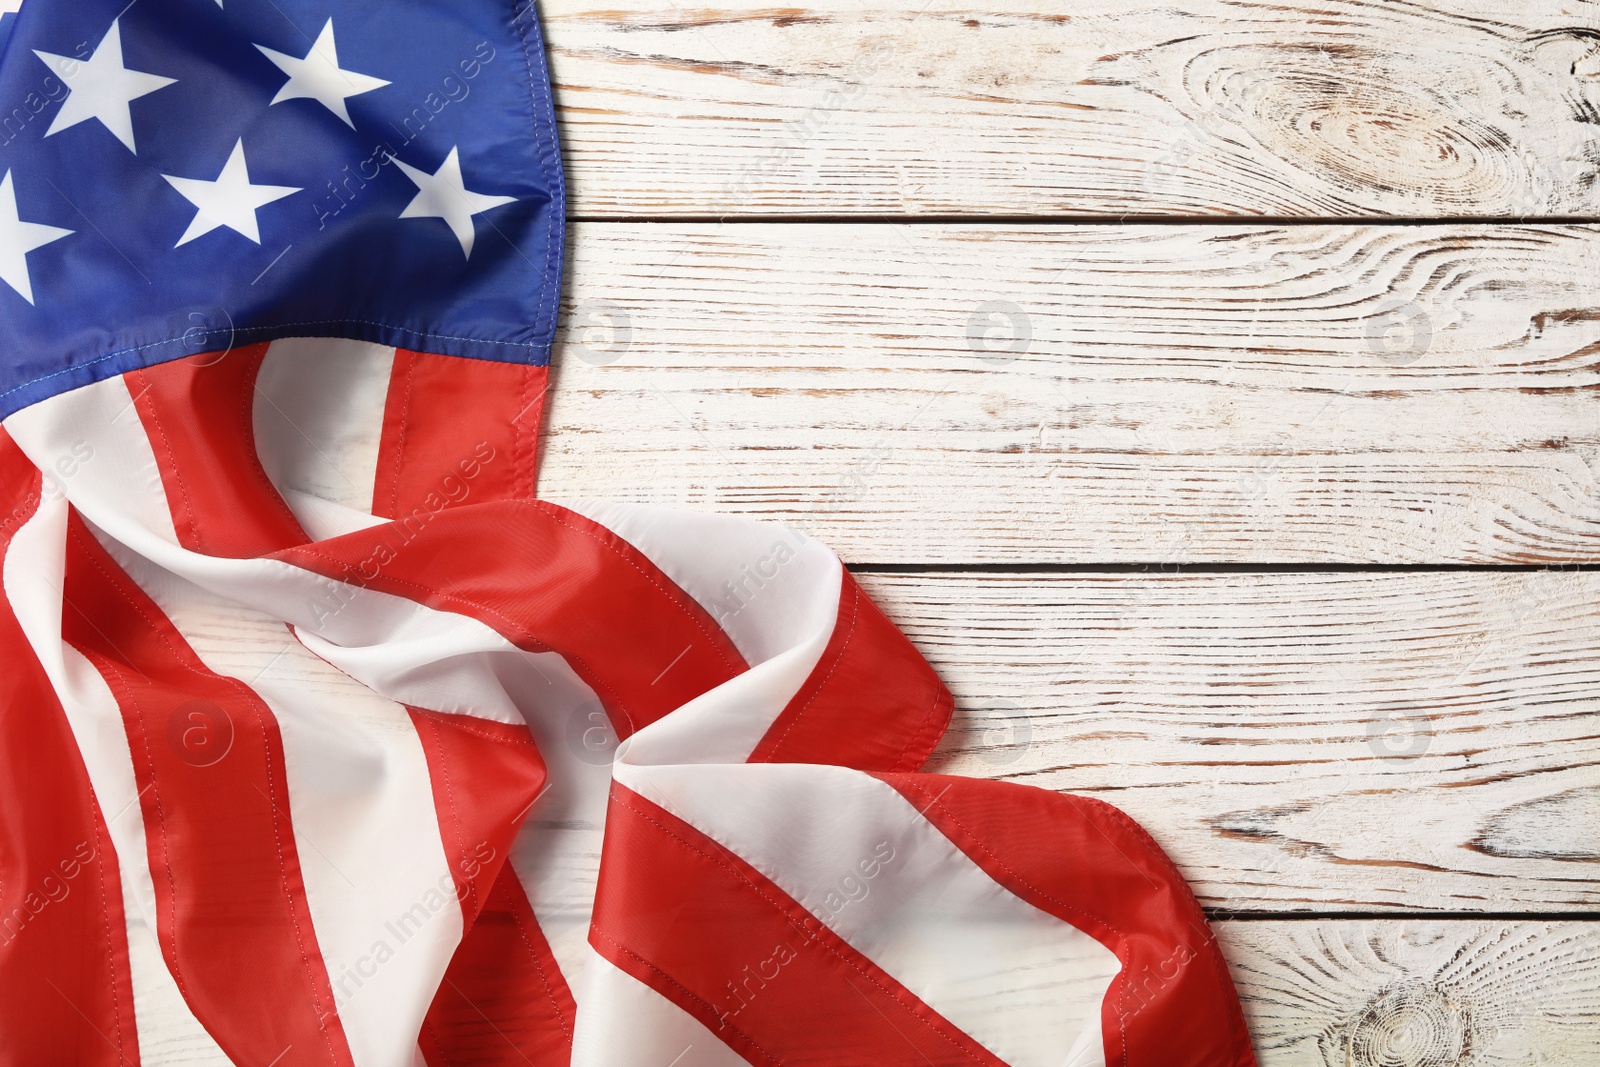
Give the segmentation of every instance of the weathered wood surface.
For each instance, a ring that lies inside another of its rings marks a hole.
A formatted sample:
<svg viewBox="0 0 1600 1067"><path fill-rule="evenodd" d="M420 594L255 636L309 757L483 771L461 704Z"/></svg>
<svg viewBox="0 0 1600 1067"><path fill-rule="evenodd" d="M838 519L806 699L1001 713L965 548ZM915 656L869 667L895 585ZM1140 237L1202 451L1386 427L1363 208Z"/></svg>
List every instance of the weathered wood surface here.
<svg viewBox="0 0 1600 1067"><path fill-rule="evenodd" d="M957 697L957 717L929 769L1002 779L1103 798L1138 819L1162 843L1214 915L1268 912L1549 912L1600 907L1600 575L1591 571L1453 572L1370 574L864 574L863 585L936 666Z"/></svg>
<svg viewBox="0 0 1600 1067"><path fill-rule="evenodd" d="M687 6L650 0L546 0L541 6L551 46L574 211L585 215L1230 214L1281 216L1572 216L1600 211L1600 8L1577 0L1436 0L1402 4L1385 0L1090 0L1066 5L1042 0L928 0L897 5L835 0L804 6Z"/></svg>
<svg viewBox="0 0 1600 1067"><path fill-rule="evenodd" d="M990 226L591 224L575 227L565 343L558 347L540 492L549 497L601 496L779 517L801 525L856 562L1553 562L1593 560L1600 547L1600 317L1593 311L1600 269L1600 226Z"/></svg>
<svg viewBox="0 0 1600 1067"><path fill-rule="evenodd" d="M1216 931L1232 967L1262 1067L1592 1067L1600 1055L1600 928L1593 923L1413 922L1389 921L1220 922Z"/></svg>
<svg viewBox="0 0 1600 1067"><path fill-rule="evenodd" d="M1222 922L1213 925L1239 991L1261 1067L1591 1067L1600 1044L1600 929L1593 923L1562 922L1318 920ZM176 1066L205 1063L177 1036L153 1031L141 1034L150 1062ZM1160 977L1141 976L1147 985Z"/></svg>

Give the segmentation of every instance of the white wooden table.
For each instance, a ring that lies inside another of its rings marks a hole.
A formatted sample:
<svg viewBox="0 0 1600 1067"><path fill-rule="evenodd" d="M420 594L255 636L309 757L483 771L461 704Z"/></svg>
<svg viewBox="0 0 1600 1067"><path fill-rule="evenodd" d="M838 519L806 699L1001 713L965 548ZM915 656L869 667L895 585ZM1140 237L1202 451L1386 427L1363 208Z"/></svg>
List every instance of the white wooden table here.
<svg viewBox="0 0 1600 1067"><path fill-rule="evenodd" d="M544 0L572 191L568 323L552 400L541 494L619 498L785 519L832 544L947 678L960 708L936 768L1097 795L1137 817L1172 854L1215 919L1268 1067L1600 1065L1600 4L1578 0L1004 0L821 0L806 7L682 7L674 0Z"/></svg>

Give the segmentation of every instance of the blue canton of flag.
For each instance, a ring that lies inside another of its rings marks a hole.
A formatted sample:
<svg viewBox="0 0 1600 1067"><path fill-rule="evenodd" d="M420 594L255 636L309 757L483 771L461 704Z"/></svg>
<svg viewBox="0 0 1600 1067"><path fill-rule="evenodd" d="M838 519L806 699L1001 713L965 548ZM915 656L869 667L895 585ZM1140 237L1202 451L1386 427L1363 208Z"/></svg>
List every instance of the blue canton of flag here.
<svg viewBox="0 0 1600 1067"><path fill-rule="evenodd" d="M562 255L562 181L550 91L535 12L524 0L390 0L382 4L320 0L0 0L0 317L0 417L67 389L183 356L291 336L345 337L444 354L544 365L553 335Z"/></svg>

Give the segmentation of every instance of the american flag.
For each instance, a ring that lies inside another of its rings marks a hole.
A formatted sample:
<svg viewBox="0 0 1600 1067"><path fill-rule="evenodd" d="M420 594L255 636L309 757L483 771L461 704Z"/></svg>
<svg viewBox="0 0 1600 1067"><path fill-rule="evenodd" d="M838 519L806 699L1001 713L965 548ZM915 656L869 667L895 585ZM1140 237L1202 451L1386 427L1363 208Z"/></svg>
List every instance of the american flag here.
<svg viewBox="0 0 1600 1067"><path fill-rule="evenodd" d="M1184 880L1145 832L1107 804L1017 785L920 773L951 720L951 694L826 547L786 526L604 502L536 499L536 449L561 281L564 199L551 90L535 10L521 0L0 0L0 555L0 1064L403 1067L980 1064L989 1067L1244 1067L1255 1061L1226 965Z"/></svg>

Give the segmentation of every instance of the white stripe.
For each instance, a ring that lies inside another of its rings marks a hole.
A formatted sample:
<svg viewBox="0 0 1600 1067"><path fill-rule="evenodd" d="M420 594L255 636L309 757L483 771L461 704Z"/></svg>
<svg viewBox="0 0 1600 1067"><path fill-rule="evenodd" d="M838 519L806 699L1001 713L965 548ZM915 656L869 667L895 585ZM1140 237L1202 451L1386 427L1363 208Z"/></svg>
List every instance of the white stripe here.
<svg viewBox="0 0 1600 1067"><path fill-rule="evenodd" d="M742 763L748 758L815 669L831 637L832 625L795 646L692 700L632 735L625 744L628 759L635 764L707 764Z"/></svg>
<svg viewBox="0 0 1600 1067"><path fill-rule="evenodd" d="M61 620L67 509L65 500L48 498L18 530L3 561L3 591L62 704L107 826L119 867L141 1063L190 1063L202 1067L228 1067L229 1061L190 1011L164 961L156 932L156 900L131 754L119 707L107 684L90 662L62 640Z"/></svg>
<svg viewBox="0 0 1600 1067"><path fill-rule="evenodd" d="M1097 1013L1087 1023L1068 1052L1061 1067L1105 1067L1105 1051L1101 1016ZM1054 991L1046 991L1047 995Z"/></svg>
<svg viewBox="0 0 1600 1067"><path fill-rule="evenodd" d="M174 546L177 539L158 465L125 379L119 376L63 393L11 415L4 424L19 447L40 470L47 472L71 502L94 501L97 514L117 513L122 524L135 524Z"/></svg>
<svg viewBox="0 0 1600 1067"><path fill-rule="evenodd" d="M635 763L743 763L812 674L831 640L838 616L844 568L830 550L785 527L734 518L680 513L640 506L581 501L568 506L627 540L717 619L753 668L686 704L631 737L628 745Z"/></svg>
<svg viewBox="0 0 1600 1067"><path fill-rule="evenodd" d="M625 503L579 500L560 503L606 527L634 546L718 621L748 663L754 666L826 629L830 632L837 615L842 574L836 555L792 527L725 516L675 511Z"/></svg>
<svg viewBox="0 0 1600 1067"><path fill-rule="evenodd" d="M1120 965L1114 954L1092 937L1009 893L933 826L900 793L873 776L845 768L786 764L731 766L634 766L627 750L614 769L618 781L680 817L742 857L916 995L1013 1067L1061 1067L1063 1056L1098 1019L1105 994Z"/></svg>
<svg viewBox="0 0 1600 1067"><path fill-rule="evenodd" d="M581 989L611 778L611 761L617 746L597 696L560 657L523 655L521 659L501 658L498 674L511 699L526 715L528 726L548 769L547 783L512 847L511 862L558 965L576 999Z"/></svg>
<svg viewBox="0 0 1600 1067"><path fill-rule="evenodd" d="M562 660L554 653L525 653L495 631L472 617L437 610L406 598L326 579L290 565L262 561L284 591L299 586L314 596L309 607L283 603L272 591L260 590L257 598L278 609L278 618L289 612L300 617L295 633L308 649L389 698L426 709L521 725L524 717L497 675L501 661L531 659L552 672Z"/></svg>
<svg viewBox="0 0 1600 1067"><path fill-rule="evenodd" d="M281 491L290 490L364 512L371 512L386 400L393 369L395 348L368 342L319 338L294 338L272 342L258 374L254 404L255 446L267 476ZM284 493L299 518L294 500Z"/></svg>
<svg viewBox="0 0 1600 1067"><path fill-rule="evenodd" d="M280 487L280 494L306 533L314 541L326 540L356 531L384 525L390 521L381 517L296 490Z"/></svg>
<svg viewBox="0 0 1600 1067"><path fill-rule="evenodd" d="M277 722L282 739L290 821L314 929L354 1061L360 1067L379 1067L404 1060L462 933L462 918L443 846L423 747L404 708L376 694L301 647L280 622L208 593L101 537L102 543L133 580L152 599L211 672L243 682L267 704Z"/></svg>
<svg viewBox="0 0 1600 1067"><path fill-rule="evenodd" d="M571 1067L748 1067L746 1062L692 1016L590 949L573 1043Z"/></svg>

